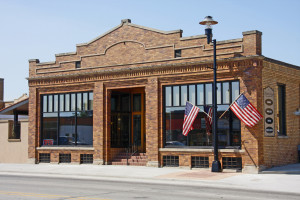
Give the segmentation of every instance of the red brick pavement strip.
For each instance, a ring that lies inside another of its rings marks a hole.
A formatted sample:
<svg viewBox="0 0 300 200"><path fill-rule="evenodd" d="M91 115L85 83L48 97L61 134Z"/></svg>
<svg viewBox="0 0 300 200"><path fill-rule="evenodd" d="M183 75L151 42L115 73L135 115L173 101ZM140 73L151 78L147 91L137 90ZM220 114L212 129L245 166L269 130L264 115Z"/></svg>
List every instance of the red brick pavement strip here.
<svg viewBox="0 0 300 200"><path fill-rule="evenodd" d="M218 180L230 177L239 175L241 173L214 173L209 171L205 171L199 170L199 171L181 172L170 173L168 174L155 177L155 178L162 179L172 179L189 180Z"/></svg>

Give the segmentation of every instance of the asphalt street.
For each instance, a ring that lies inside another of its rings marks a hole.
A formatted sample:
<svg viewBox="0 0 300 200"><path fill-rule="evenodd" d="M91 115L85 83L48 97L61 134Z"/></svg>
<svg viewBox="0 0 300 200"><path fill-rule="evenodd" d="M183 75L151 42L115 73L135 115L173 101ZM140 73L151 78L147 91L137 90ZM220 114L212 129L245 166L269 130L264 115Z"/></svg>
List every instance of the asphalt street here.
<svg viewBox="0 0 300 200"><path fill-rule="evenodd" d="M279 192L257 191L242 189L238 189L220 188L211 186L207 187L203 186L198 186L171 184L147 183L120 181L98 180L94 180L67 178L18 176L14 175L0 175L0 200L39 200L43 199L64 200L70 199L75 200L118 200L141 199L174 200L179 200L186 199L191 200L198 199L212 200L219 199L238 200L242 199L249 200L274 200L285 199L294 200L299 199L299 194Z"/></svg>

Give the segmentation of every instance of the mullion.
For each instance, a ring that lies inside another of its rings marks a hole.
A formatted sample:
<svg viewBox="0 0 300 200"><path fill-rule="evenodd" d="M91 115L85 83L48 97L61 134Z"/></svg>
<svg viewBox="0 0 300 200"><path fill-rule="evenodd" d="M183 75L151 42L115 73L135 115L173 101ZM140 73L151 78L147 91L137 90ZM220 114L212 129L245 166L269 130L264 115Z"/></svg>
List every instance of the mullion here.
<svg viewBox="0 0 300 200"><path fill-rule="evenodd" d="M224 104L223 91L223 82L220 82L221 88L220 89L221 93L220 91L221 96L221 100L220 104L223 105Z"/></svg>
<svg viewBox="0 0 300 200"><path fill-rule="evenodd" d="M57 146L59 146L59 142L60 128L59 130L60 124L60 94L58 94L58 105L57 116L58 114L57 119Z"/></svg>
<svg viewBox="0 0 300 200"><path fill-rule="evenodd" d="M171 106L173 107L174 106L173 101L173 86L171 86Z"/></svg>
<svg viewBox="0 0 300 200"><path fill-rule="evenodd" d="M181 107L182 106L181 101L181 85L179 85L179 107Z"/></svg>

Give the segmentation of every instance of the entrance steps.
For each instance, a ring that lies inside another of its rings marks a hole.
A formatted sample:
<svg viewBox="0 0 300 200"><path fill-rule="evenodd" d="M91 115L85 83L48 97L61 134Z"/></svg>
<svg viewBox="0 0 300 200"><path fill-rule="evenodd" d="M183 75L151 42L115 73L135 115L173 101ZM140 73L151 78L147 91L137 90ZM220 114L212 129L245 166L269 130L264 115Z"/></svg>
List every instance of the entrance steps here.
<svg viewBox="0 0 300 200"><path fill-rule="evenodd" d="M133 166L146 166L147 162L147 158L146 153L136 153L131 156L131 154L127 153L120 153L114 158L111 164L114 165L127 165L127 156L128 158L128 165Z"/></svg>

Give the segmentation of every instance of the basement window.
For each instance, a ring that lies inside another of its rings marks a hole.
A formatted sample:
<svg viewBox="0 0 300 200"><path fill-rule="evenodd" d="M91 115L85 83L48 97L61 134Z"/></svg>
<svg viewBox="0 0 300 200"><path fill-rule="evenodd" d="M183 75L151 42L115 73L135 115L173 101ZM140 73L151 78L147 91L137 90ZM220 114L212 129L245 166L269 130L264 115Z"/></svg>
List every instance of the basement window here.
<svg viewBox="0 0 300 200"><path fill-rule="evenodd" d="M163 156L163 166L168 167L178 167L179 165L179 156Z"/></svg>
<svg viewBox="0 0 300 200"><path fill-rule="evenodd" d="M80 164L93 164L93 154L80 154Z"/></svg>
<svg viewBox="0 0 300 200"><path fill-rule="evenodd" d="M39 156L39 163L50 163L50 153L40 153Z"/></svg>
<svg viewBox="0 0 300 200"><path fill-rule="evenodd" d="M242 158L240 157L223 157L222 160L223 165L223 169L236 169L241 170L242 168Z"/></svg>
<svg viewBox="0 0 300 200"><path fill-rule="evenodd" d="M209 168L209 159L208 157L192 156L192 168Z"/></svg>
<svg viewBox="0 0 300 200"><path fill-rule="evenodd" d="M59 154L59 163L71 163L71 154Z"/></svg>
<svg viewBox="0 0 300 200"><path fill-rule="evenodd" d="M175 50L174 55L175 53L175 58L181 57L181 49L176 49L178 50Z"/></svg>

